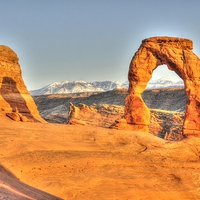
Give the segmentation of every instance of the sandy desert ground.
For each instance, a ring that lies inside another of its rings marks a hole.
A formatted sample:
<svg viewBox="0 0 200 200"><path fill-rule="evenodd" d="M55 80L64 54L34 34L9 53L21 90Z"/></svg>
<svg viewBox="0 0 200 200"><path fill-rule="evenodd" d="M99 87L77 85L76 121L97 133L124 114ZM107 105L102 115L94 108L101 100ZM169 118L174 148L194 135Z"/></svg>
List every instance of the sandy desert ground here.
<svg viewBox="0 0 200 200"><path fill-rule="evenodd" d="M6 118L4 114L0 114L0 188L0 199L55 199L78 200L160 200L188 199L195 200L200 199L200 138L190 138L177 142L169 142L161 139L153 135L130 131L117 130L92 126L51 124L20 122L16 122Z"/></svg>

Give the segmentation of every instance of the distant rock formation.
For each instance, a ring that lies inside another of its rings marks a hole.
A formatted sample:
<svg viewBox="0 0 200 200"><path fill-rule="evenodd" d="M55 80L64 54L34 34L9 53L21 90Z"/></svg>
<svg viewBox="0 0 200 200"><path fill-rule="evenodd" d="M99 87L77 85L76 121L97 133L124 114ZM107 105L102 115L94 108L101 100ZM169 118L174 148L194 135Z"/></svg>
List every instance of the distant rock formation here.
<svg viewBox="0 0 200 200"><path fill-rule="evenodd" d="M149 110L143 101L141 95L145 89L148 83L152 76L153 71L159 66L165 64L169 69L173 71L184 81L185 89L187 96L186 108L185 117L183 125L183 134L187 136L191 135L200 136L200 73L199 75L200 62L199 58L192 52L193 44L191 40L172 37L154 37L143 40L141 46L135 54L131 61L128 75L129 83L129 94L126 99L125 108L125 118L129 124L135 125L137 127L138 125L148 127L150 120L150 114Z"/></svg>
<svg viewBox="0 0 200 200"><path fill-rule="evenodd" d="M18 62L18 57L15 52L8 47L6 46L0 45L0 67L1 71L0 78L0 111L3 112L9 117L14 120L19 121L35 121L44 122L44 121L40 116L36 106L26 87L22 78L20 66Z"/></svg>
<svg viewBox="0 0 200 200"><path fill-rule="evenodd" d="M89 106L81 103L77 106L70 102L70 108L68 114L68 124L73 125L95 125L95 126L121 130L134 130L132 125L128 124L126 120L123 118L124 110L124 106L115 105L107 104L102 104ZM164 139L173 141L177 141L183 139L182 128L184 113L174 112L155 109L151 109L150 121L149 130L150 133ZM141 129L143 127L138 126L138 129Z"/></svg>
<svg viewBox="0 0 200 200"><path fill-rule="evenodd" d="M114 121L122 118L124 113L124 109L122 106L114 105L103 104L95 105L95 104L90 106L81 103L77 106L76 106L72 103L70 103L70 108L68 114L68 124L77 125L75 124L82 125L88 125L86 124L109 128Z"/></svg>

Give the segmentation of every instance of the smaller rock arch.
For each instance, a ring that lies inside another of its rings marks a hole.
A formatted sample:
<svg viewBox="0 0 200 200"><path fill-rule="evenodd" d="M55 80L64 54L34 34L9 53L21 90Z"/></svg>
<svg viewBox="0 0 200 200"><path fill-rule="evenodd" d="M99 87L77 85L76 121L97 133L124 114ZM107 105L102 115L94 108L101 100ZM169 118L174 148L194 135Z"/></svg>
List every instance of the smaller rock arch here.
<svg viewBox="0 0 200 200"><path fill-rule="evenodd" d="M134 125L138 128L142 128L142 130L148 131L148 126L150 122L150 112L148 108L143 101L141 95L145 89L148 83L152 76L153 71L159 66L165 64L169 69L174 71L184 82L185 88L185 92L188 98L187 97L185 116L183 126L183 134L187 136L191 135L200 136L200 60L197 55L192 52L193 47L193 43L191 40L187 39L172 37L154 37L143 40L141 45L138 50L133 57L130 64L128 76L129 82L129 93L126 98L125 107L125 118L128 124Z"/></svg>

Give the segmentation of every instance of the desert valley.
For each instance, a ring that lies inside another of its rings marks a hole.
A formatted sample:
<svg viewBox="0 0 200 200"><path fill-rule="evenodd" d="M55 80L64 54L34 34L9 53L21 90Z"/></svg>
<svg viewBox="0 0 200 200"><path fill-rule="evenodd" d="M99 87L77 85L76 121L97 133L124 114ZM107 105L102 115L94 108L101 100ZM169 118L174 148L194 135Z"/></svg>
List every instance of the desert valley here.
<svg viewBox="0 0 200 200"><path fill-rule="evenodd" d="M141 47L135 55L130 65L129 74L129 89L116 89L105 92L92 92L61 94L55 94L31 96L27 90L21 75L21 70L16 53L6 46L0 46L0 65L1 69L0 82L1 89L0 102L1 109L0 114L0 141L1 145L0 158L0 199L22 199L38 200L42 199L91 200L158 200L186 199L196 200L200 199L200 144L198 114L199 109L198 90L199 81L192 77L197 72L190 68L185 72L183 66L187 68L191 60L191 41L182 39L162 37L143 40ZM147 69L150 74L158 65L165 64L181 76L184 80L186 89L176 88L145 90L146 83L150 76L146 71L147 62L152 63L152 69ZM183 51L185 57L177 58L176 53L180 56ZM188 80L195 79L194 84ZM196 59L195 54L192 60Z"/></svg>

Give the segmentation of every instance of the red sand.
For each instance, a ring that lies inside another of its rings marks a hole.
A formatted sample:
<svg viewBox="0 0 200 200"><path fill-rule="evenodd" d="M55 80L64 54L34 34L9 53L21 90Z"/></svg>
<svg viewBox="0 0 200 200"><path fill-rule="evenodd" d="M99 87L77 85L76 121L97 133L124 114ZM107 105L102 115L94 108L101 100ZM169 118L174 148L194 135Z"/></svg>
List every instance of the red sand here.
<svg viewBox="0 0 200 200"><path fill-rule="evenodd" d="M7 118L2 114L0 117L0 143L1 147L0 156L0 195L1 199L5 198L12 199L50 199L87 200L145 200L200 199L200 138L192 138L179 142L167 142L152 135L130 131L116 130L91 126L49 124L21 122L16 122Z"/></svg>

